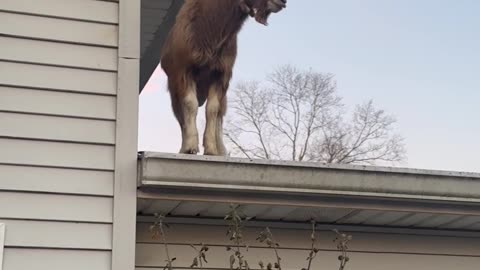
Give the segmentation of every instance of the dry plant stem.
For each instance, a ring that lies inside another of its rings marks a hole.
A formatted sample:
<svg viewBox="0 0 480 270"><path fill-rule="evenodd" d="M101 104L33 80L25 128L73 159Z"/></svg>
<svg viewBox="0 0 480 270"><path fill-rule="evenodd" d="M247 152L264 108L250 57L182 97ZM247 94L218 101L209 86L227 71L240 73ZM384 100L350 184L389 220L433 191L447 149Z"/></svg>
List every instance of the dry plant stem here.
<svg viewBox="0 0 480 270"><path fill-rule="evenodd" d="M274 240L273 235L269 227L266 227L264 231L263 230L257 238L257 242L258 241L261 243L265 242L266 243L268 247L273 248L275 253L276 259L275 268L279 270L281 270L281 257L280 257L277 249L278 243ZM271 265L270 262L267 266L267 269L271 270L271 267L268 266L269 265Z"/></svg>
<svg viewBox="0 0 480 270"><path fill-rule="evenodd" d="M209 249L210 248L206 245L202 243L200 243L201 248L199 249L197 249L193 244L189 245L197 252L197 254L194 258L190 267L191 268L196 268L194 267L200 266L200 269L204 268L203 267L203 261L205 261L205 263L208 263L206 259L206 253Z"/></svg>
<svg viewBox="0 0 480 270"><path fill-rule="evenodd" d="M156 221L154 223L150 228L150 229L153 233L154 238L158 236L159 235L164 245L166 257L167 257L166 264L166 266L162 269L167 270L172 270L172 263L177 259L175 258L171 258L169 252L168 246L168 242L166 238L166 234L164 230L164 226L169 226L163 223L164 216L159 214L155 214Z"/></svg>
<svg viewBox="0 0 480 270"><path fill-rule="evenodd" d="M171 262L172 262L170 258L168 246L167 242L166 235L163 228L163 223L164 222L160 221L160 225L159 226L161 237L162 237L164 246L167 259L168 263L171 264Z"/></svg>
<svg viewBox="0 0 480 270"><path fill-rule="evenodd" d="M235 243L237 250L236 254L237 258L239 261L239 265L240 269L242 267L241 263L241 259L240 240L240 227L236 216L237 214L236 209L234 212L233 222L234 220L234 231L236 232L235 237Z"/></svg>
<svg viewBox="0 0 480 270"><path fill-rule="evenodd" d="M238 233L240 230L240 229L237 222L235 220L235 229L237 232L237 237L235 237L235 243L237 250L236 254L239 264L239 268L241 269L242 267L242 263L241 265L242 259L240 247L241 241L239 236L238 238Z"/></svg>
<svg viewBox="0 0 480 270"><path fill-rule="evenodd" d="M344 268L346 264L346 262L344 258L343 261L342 259L340 265L339 270L344 270ZM341 253L344 254L344 257L346 253L345 252Z"/></svg>
<svg viewBox="0 0 480 270"><path fill-rule="evenodd" d="M315 247L316 235L315 236L316 230L316 225L315 221L312 221L312 227L311 242L311 246L310 253L308 259L308 265L307 270L310 270L313 259L315 258L318 251Z"/></svg>
<svg viewBox="0 0 480 270"><path fill-rule="evenodd" d="M278 252L277 247L277 243L274 241L273 236L273 235L268 227L266 228L268 233L269 233L271 240L272 238L273 244L273 246L272 244L275 253L278 266L278 270L281 270L281 262L280 264L281 259Z"/></svg>
<svg viewBox="0 0 480 270"><path fill-rule="evenodd" d="M245 247L248 252L248 245L243 242L243 233L244 223L251 218L242 218L237 207L233 207L225 218L228 222L229 228L227 234L235 246L234 247L228 246L226 250L234 253L230 255L230 270L251 270L247 261L241 252L241 248ZM263 261L259 261L259 265L262 270L282 270L281 263L282 258L280 257L278 249L279 245L275 240L270 228L266 227L259 235L256 240L261 243L265 243L268 247L273 249L276 257L275 265L268 261L266 267ZM155 214L156 221L150 228L154 238L160 237L164 247L166 259L166 264L162 270L173 270L173 263L176 259L175 257L171 258L166 234L164 226L168 228L168 225L162 221L166 218L162 215ZM342 233L337 230L333 230L337 236L334 240L341 255L337 257L340 262L338 270L345 270L346 266L350 259L348 256L348 243L352 240L352 236L345 233ZM206 245L200 242L200 250L193 244L190 245L197 253L193 260L192 265L188 268L192 269L197 268L203 269L203 262L208 263L206 257L206 253L210 248ZM320 250L315 247L316 243L316 223L313 219L311 222L311 242L309 255L307 258L308 263L307 267L300 270L311 270L314 259ZM238 261L238 265L234 266Z"/></svg>
<svg viewBox="0 0 480 270"><path fill-rule="evenodd" d="M352 237L351 235L348 235L344 233L340 233L338 230L334 230L337 236L336 237L334 241L337 243L337 249L341 251L341 254L338 259L339 259L340 263L339 270L344 270L345 267L350 258L349 258L347 253L348 247L348 242L351 241Z"/></svg>
<svg viewBox="0 0 480 270"><path fill-rule="evenodd" d="M347 253L345 249L342 250L342 255L343 257L340 264L339 270L344 270L345 266L346 266L348 259L347 261L348 256L347 258Z"/></svg>
<svg viewBox="0 0 480 270"><path fill-rule="evenodd" d="M229 221L229 229L226 235L230 235L230 240L234 242L234 251L230 258L230 269L233 269L233 265L237 259L238 261L238 270L245 269L249 269L248 261L244 259L244 257L241 252L241 247L243 247L242 223L249 220L248 218L242 219L239 213L238 207L231 205L231 212L227 215L225 219ZM248 247L246 244L245 247L248 252ZM230 250L230 248L227 249Z"/></svg>

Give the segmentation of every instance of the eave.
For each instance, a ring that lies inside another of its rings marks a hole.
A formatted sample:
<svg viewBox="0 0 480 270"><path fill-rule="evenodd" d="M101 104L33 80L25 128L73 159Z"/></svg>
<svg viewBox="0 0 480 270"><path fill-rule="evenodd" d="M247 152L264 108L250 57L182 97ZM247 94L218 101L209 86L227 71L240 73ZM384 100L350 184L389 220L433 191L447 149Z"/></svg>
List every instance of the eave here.
<svg viewBox="0 0 480 270"><path fill-rule="evenodd" d="M138 181L139 211L147 215L156 212L162 212L172 217L211 218L221 218L227 211L230 203L241 204L247 214L254 216L256 221L293 222L304 222L312 218L323 224L354 225L361 225L397 228L416 228L472 231L480 229L480 174L470 173L382 167L321 164L317 163L269 161L155 153L146 152L139 155L139 170Z"/></svg>
<svg viewBox="0 0 480 270"><path fill-rule="evenodd" d="M141 17L141 39L140 44L141 48L140 71L140 93L159 64L161 48L170 29L173 25L177 14L184 0L142 0Z"/></svg>

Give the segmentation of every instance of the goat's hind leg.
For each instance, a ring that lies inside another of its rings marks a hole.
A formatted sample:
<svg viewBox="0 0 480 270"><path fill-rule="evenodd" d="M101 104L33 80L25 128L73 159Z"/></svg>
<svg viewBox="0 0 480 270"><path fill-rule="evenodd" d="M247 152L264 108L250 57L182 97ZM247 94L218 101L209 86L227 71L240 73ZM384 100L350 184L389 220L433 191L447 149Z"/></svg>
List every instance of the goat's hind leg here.
<svg viewBox="0 0 480 270"><path fill-rule="evenodd" d="M180 125L182 134L182 145L179 153L190 154L196 154L199 152L198 141L198 132L196 124L196 121L198 109L198 103L196 95L196 89L194 81L189 78L184 78L183 80L177 81L169 81L169 87L171 95L172 105L174 113Z"/></svg>
<svg viewBox="0 0 480 270"><path fill-rule="evenodd" d="M204 154L207 155L214 155L221 156L225 155L225 148L223 142L223 116L225 115L226 105L226 97L224 91L219 83L214 83L209 89L207 102L206 109L206 125L203 144L205 149Z"/></svg>
<svg viewBox="0 0 480 270"><path fill-rule="evenodd" d="M227 101L226 96L227 95L223 94L223 98L220 101L220 105L219 112L217 117L216 136L216 142L218 154L223 156L226 155L226 149L224 145L223 136L223 119L226 113L227 105Z"/></svg>
<svg viewBox="0 0 480 270"><path fill-rule="evenodd" d="M206 107L206 124L203 143L205 155L219 155L219 152L217 148L217 144L216 135L218 128L218 119L220 108L221 93L221 89L217 83L213 83L208 90L208 95Z"/></svg>

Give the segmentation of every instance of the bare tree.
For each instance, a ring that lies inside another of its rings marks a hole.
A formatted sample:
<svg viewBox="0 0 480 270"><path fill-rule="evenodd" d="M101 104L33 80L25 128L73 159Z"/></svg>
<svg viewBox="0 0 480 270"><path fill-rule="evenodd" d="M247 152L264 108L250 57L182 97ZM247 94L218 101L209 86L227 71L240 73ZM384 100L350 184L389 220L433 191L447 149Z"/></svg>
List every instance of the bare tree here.
<svg viewBox="0 0 480 270"><path fill-rule="evenodd" d="M372 101L356 106L351 117L346 119L344 106L336 92L336 82L331 74L318 73L310 70L303 71L288 65L279 68L269 75L264 83L254 81L241 83L236 87L230 107L232 110L226 123L226 136L231 144L232 154L250 158L295 160L302 161L314 161L330 163L349 163L372 164L378 162L396 162L404 160L405 150L402 137L394 132L395 119L384 111L375 108Z"/></svg>

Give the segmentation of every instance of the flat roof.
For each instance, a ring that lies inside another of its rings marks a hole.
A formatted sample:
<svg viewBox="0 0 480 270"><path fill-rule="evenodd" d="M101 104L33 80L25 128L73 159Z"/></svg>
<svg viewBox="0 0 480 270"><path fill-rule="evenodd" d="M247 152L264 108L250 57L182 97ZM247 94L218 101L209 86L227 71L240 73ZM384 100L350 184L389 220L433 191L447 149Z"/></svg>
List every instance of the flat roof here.
<svg viewBox="0 0 480 270"><path fill-rule="evenodd" d="M156 212L162 212L172 217L190 217L221 218L228 209L230 203L241 204L245 211L259 221L275 221L302 222L314 218L319 222L326 224L371 225L404 228L414 227L434 229L480 230L480 173L441 171L384 167L245 159L143 152L139 156L139 172L138 176L139 196L139 211L147 215Z"/></svg>

